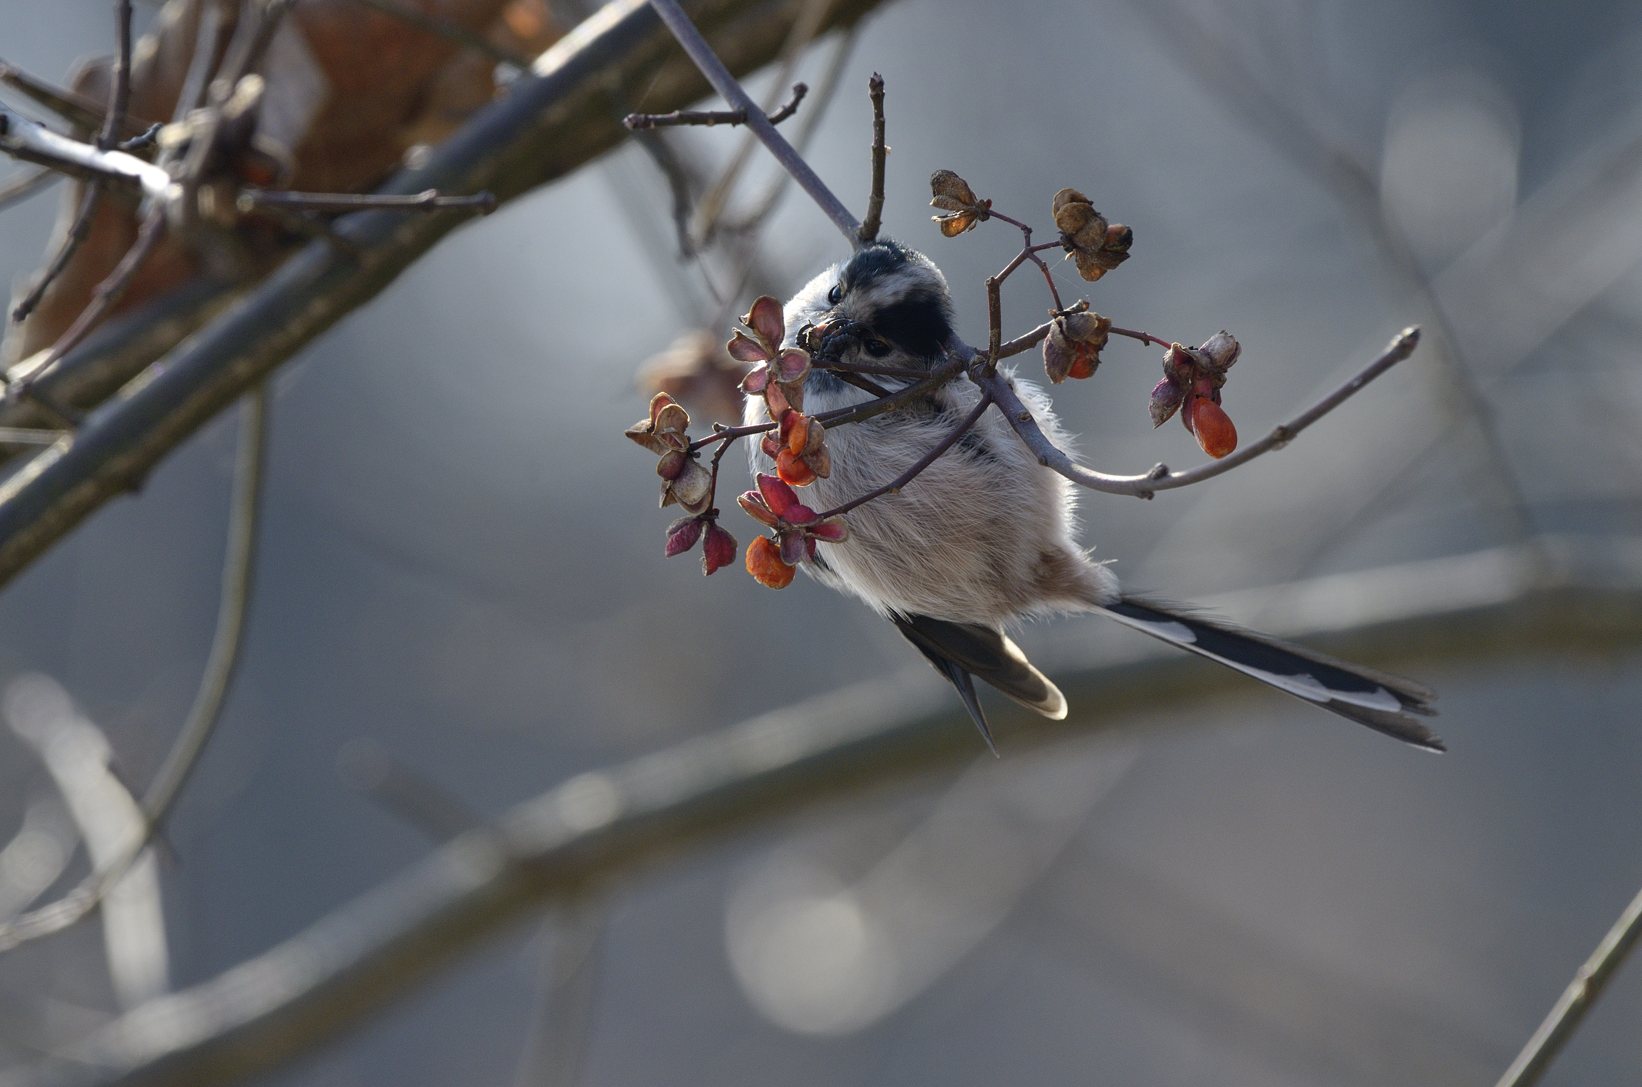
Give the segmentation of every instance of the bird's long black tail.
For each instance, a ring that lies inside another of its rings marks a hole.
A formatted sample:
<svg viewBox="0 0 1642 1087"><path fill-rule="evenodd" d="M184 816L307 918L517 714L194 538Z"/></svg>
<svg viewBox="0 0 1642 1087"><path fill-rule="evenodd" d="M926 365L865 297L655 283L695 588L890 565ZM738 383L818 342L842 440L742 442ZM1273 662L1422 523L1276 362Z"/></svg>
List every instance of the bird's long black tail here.
<svg viewBox="0 0 1642 1087"><path fill-rule="evenodd" d="M1436 751L1446 750L1443 742L1415 717L1433 715L1434 692L1412 681L1354 665L1296 645L1151 603L1128 598L1098 607L1100 612L1139 631L1224 665L1282 691L1415 746Z"/></svg>

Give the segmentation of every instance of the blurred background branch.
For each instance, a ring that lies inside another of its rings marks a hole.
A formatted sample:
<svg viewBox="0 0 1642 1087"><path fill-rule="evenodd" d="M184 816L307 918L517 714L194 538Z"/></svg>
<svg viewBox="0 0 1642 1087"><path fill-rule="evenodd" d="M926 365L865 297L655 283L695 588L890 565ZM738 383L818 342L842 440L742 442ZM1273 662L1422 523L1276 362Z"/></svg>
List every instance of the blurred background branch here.
<svg viewBox="0 0 1642 1087"><path fill-rule="evenodd" d="M396 1000L528 914L753 830L815 805L914 777L976 755L975 742L939 690L889 680L866 683L783 709L608 769L582 774L439 849L431 857L292 938L203 985L142 1005L52 1063L0 1080L7 1087L225 1083L274 1068L338 1034L383 1003ZM1331 630L1276 629L1285 636L1314 640L1357 658L1397 662L1387 648L1430 662L1436 654L1528 654L1550 643L1569 648L1568 628L1557 617L1584 616L1577 628L1599 653L1642 640L1642 551L1566 549L1553 577L1537 576L1538 559L1520 549L1371 574L1358 584L1369 587ZM1178 701L1204 702L1224 687L1220 671L1149 652L1057 676L1069 698L1097 700L1102 712L1081 725L1124 731L1134 707L1156 712ZM1078 736L1079 727L1011 710L1001 715L1000 744L1006 752ZM1297 586L1287 596L1301 614L1315 595L1338 601L1337 585ZM1594 607L1607 619L1599 631L1591 621Z"/></svg>

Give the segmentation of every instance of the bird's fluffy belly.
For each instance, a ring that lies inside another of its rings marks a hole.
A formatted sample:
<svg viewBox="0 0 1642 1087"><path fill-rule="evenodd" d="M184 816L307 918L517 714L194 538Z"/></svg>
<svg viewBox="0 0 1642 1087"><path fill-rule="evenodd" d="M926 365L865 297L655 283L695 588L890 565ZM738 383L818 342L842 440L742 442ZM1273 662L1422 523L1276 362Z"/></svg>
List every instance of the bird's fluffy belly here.
<svg viewBox="0 0 1642 1087"><path fill-rule="evenodd" d="M821 579L857 596L876 609L974 623L1003 624L1023 617L1022 601L1044 601L1046 584L1061 586L1062 601L1036 610L1074 609L1098 591L1105 571L1089 562L1070 542L1071 500L1066 481L1038 465L998 412L989 410L961 440L896 493L885 494L847 513L851 536L843 544L821 544ZM961 384L942 389L936 402L826 431L833 473L801 491L802 500L820 513L896 479L949 434L975 402L971 387ZM814 397L805 409L816 413L847 403L842 398Z"/></svg>

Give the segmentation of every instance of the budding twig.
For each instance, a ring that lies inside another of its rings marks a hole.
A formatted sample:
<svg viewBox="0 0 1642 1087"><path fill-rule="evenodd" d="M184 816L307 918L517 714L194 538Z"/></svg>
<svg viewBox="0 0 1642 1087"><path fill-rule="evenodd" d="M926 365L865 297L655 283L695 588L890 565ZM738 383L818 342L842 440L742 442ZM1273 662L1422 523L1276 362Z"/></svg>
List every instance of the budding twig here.
<svg viewBox="0 0 1642 1087"><path fill-rule="evenodd" d="M1410 356L1419 342L1418 328L1406 328L1379 357L1339 388L1264 437L1219 460L1180 472L1173 472L1161 463L1145 474L1125 476L1107 474L1080 466L1048 439L1006 379L994 373L971 374L971 379L995 400L999 409L1040 463L1077 484L1098 492L1149 498L1157 492L1192 485L1224 473L1263 454L1286 445L1310 425L1344 402L1381 374Z"/></svg>
<svg viewBox="0 0 1642 1087"><path fill-rule="evenodd" d="M873 114L873 139L871 149L871 183L867 211L858 233L860 244L866 244L876 240L880 227L885 195L885 174L887 153L884 102L885 85L882 76L875 72L869 80L869 93Z"/></svg>
<svg viewBox="0 0 1642 1087"><path fill-rule="evenodd" d="M679 110L661 114L631 113L625 117L623 123L629 130L641 130L662 127L702 126L711 127L719 124L746 125L748 114L746 109L728 110ZM807 84L801 82L793 85L791 98L780 108L766 116L771 125L777 125L794 115L809 90Z"/></svg>

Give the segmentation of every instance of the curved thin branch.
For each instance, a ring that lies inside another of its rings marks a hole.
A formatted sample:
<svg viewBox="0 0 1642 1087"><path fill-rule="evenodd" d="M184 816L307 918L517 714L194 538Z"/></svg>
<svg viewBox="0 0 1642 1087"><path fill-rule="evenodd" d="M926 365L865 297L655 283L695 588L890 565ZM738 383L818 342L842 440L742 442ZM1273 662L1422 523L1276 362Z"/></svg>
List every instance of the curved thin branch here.
<svg viewBox="0 0 1642 1087"><path fill-rule="evenodd" d="M1177 473L1160 464L1145 474L1124 476L1099 472L1077 464L1048 439L1006 379L998 375L971 375L984 392L992 397L1020 438L1037 457L1040 463L1075 483L1098 492L1149 498L1159 491L1181 488L1218 476L1265 453L1284 447L1313 423L1344 402L1385 371L1410 356L1419 342L1419 329L1410 327L1398 335L1384 353L1335 391L1258 440L1221 459Z"/></svg>
<svg viewBox="0 0 1642 1087"><path fill-rule="evenodd" d="M247 398L236 466L218 613L214 634L194 702L165 760L145 794L139 811L142 821L138 838L61 898L0 925L0 952L68 928L91 913L146 851L174 805L214 731L240 658L240 651L251 594L256 551L255 546L266 460L268 392L266 384L258 386Z"/></svg>

